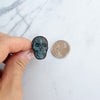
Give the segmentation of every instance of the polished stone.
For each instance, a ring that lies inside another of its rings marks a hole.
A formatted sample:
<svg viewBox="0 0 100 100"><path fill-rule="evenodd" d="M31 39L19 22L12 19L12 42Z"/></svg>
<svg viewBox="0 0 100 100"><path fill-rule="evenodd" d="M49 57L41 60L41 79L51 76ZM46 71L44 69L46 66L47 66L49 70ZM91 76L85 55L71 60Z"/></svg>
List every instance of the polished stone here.
<svg viewBox="0 0 100 100"><path fill-rule="evenodd" d="M48 42L46 38L42 36L38 36L34 38L32 42L32 46L35 57L40 60L45 58L47 53L48 47Z"/></svg>

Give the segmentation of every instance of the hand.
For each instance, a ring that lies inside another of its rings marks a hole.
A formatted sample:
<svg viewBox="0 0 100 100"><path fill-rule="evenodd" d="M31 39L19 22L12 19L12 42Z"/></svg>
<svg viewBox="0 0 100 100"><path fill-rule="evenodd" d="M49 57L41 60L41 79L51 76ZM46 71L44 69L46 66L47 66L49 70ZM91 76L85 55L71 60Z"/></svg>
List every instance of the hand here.
<svg viewBox="0 0 100 100"><path fill-rule="evenodd" d="M4 72L0 70L0 100L22 100L23 96L22 85L21 81L23 73L25 69L25 67L30 59L33 57L33 54L31 50L31 41L27 39L20 37L12 37L2 33L0 33L0 63L4 62L5 64ZM9 56L8 56L11 52L13 54Z"/></svg>

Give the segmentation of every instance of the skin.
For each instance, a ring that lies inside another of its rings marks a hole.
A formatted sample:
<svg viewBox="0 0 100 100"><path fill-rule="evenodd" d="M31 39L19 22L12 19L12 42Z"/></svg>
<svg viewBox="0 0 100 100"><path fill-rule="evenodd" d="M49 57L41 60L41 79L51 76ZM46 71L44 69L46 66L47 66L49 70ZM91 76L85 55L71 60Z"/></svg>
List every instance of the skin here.
<svg viewBox="0 0 100 100"><path fill-rule="evenodd" d="M25 67L29 61L33 56L33 54L31 48L31 41L25 38L19 37L12 37L7 35L3 33L0 33L0 63L5 63L5 67L3 71L0 68L0 100L22 100L23 98L22 82L21 82L24 70L25 70ZM8 56L10 53L14 53L12 55Z"/></svg>

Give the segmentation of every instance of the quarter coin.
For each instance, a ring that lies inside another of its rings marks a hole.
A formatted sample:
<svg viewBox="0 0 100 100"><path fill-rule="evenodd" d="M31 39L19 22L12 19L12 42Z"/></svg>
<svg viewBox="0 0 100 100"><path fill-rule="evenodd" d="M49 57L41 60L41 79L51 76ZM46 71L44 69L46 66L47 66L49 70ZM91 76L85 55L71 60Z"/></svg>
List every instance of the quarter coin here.
<svg viewBox="0 0 100 100"><path fill-rule="evenodd" d="M53 55L54 56L58 58L63 58L68 54L70 50L70 46L69 46L68 42L67 42L63 40L60 40L58 41L53 44L51 52Z"/></svg>

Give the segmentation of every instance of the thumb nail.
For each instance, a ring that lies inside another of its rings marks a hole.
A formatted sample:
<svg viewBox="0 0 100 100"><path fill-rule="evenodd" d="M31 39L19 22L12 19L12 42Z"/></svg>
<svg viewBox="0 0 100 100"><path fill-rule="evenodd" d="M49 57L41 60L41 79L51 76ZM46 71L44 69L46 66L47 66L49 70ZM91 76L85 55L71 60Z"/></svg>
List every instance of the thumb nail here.
<svg viewBox="0 0 100 100"><path fill-rule="evenodd" d="M29 60L34 57L34 55L32 51L33 50L27 50L29 51L20 52L20 54L18 56L22 58L23 58L27 57Z"/></svg>
<svg viewBox="0 0 100 100"><path fill-rule="evenodd" d="M34 57L34 55L32 51L33 50L29 50L28 52L27 50L27 57L30 59Z"/></svg>

